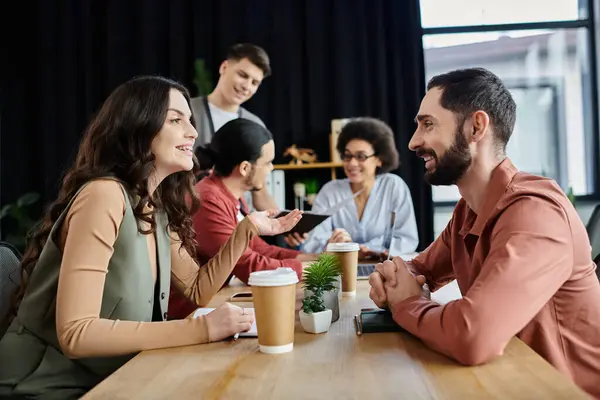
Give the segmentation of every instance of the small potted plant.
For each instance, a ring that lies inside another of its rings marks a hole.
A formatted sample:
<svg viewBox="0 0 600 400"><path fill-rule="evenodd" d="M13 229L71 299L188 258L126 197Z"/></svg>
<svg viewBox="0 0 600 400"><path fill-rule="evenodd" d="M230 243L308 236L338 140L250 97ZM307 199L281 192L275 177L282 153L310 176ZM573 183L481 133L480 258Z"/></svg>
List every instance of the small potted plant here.
<svg viewBox="0 0 600 400"><path fill-rule="evenodd" d="M198 96L205 96L211 93L214 88L209 70L206 65L205 60L200 58L195 60L194 65L195 75L194 80L194 84L196 85Z"/></svg>
<svg viewBox="0 0 600 400"><path fill-rule="evenodd" d="M339 320L339 302L341 298L341 274L342 272L339 260L334 254L322 253L315 263L309 265L318 264L317 268L321 268L334 278L333 281L333 286L329 285L323 293L323 301L326 307L332 311L332 322ZM314 294L310 289L305 287L304 297L308 297Z"/></svg>
<svg viewBox="0 0 600 400"><path fill-rule="evenodd" d="M314 200L315 199L318 192L318 182L317 180L313 178L314 179L309 179L305 181L306 191L306 200L308 204L312 207Z"/></svg>
<svg viewBox="0 0 600 400"><path fill-rule="evenodd" d="M34 204L39 200L40 195L34 192L30 192L20 196L14 204L8 204L0 209L0 221L6 217L12 219L6 234L5 240L14 246L22 253L24 252L26 245L28 235L35 224L35 220L31 218L29 211L29 207Z"/></svg>
<svg viewBox="0 0 600 400"><path fill-rule="evenodd" d="M337 257L329 254L323 254L319 256L318 260L305 269L304 274L303 282L305 290L305 296L300 313L300 321L304 330L311 333L320 333L328 331L331 323L334 320L333 315L334 308L339 319L339 300L337 294L338 289L336 284L341 271Z"/></svg>

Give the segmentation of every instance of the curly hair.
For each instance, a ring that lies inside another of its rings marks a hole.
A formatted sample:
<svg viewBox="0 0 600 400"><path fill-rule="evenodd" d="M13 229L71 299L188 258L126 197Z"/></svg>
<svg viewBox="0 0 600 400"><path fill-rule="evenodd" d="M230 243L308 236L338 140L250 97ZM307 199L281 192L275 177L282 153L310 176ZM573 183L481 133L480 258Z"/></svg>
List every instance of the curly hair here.
<svg viewBox="0 0 600 400"><path fill-rule="evenodd" d="M337 150L342 157L348 143L353 140L363 140L371 144L377 157L381 160L381 167L376 170L378 174L385 173L396 169L400 166L399 155L395 143L393 131L386 123L378 119L369 117L355 118L348 122L342 129L338 138L337 146Z"/></svg>
<svg viewBox="0 0 600 400"><path fill-rule="evenodd" d="M146 76L132 79L116 88L108 97L95 117L88 126L81 143L74 163L65 174L57 199L51 204L39 225L30 235L21 264L21 283L14 295L8 318L15 314L27 288L28 278L32 273L49 236L51 230L60 215L81 186L94 179L111 176L122 184L134 202L134 214L138 222L138 231L143 234L150 234L156 231L155 214L163 210L168 216L168 229L178 235L184 248L194 257L196 245L191 213L197 209L199 202L194 190L195 178L192 171L184 171L172 174L164 179L151 196L148 192L148 180L154 170L154 156L151 150L151 143L162 128L166 119L171 89L179 90L190 104L190 95L184 86L167 78L156 76ZM147 222L151 228L143 230L141 221ZM146 206L152 207L150 212L144 211ZM193 116L191 123L195 126Z"/></svg>

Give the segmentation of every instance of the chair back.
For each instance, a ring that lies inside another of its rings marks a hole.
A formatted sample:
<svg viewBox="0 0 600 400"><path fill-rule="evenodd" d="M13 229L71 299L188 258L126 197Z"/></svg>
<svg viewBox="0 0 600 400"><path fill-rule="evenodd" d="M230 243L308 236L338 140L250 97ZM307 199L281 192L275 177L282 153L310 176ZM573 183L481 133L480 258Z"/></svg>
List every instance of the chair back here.
<svg viewBox="0 0 600 400"><path fill-rule="evenodd" d="M592 258L596 258L600 253L600 203L594 209L586 227L588 235L592 249Z"/></svg>
<svg viewBox="0 0 600 400"><path fill-rule="evenodd" d="M7 242L0 241L0 338L2 337L7 327L1 325L9 309L11 302L11 296L20 283L20 266L21 254L14 246Z"/></svg>

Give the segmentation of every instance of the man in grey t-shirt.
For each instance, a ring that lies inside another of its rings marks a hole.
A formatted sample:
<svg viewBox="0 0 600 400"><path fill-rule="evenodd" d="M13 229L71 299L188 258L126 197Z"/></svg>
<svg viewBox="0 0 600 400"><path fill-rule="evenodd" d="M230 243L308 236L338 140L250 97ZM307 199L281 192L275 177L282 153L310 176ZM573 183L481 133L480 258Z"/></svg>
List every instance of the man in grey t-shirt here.
<svg viewBox="0 0 600 400"><path fill-rule="evenodd" d="M267 54L261 47L246 43L240 43L232 46L228 51L226 59L221 64L219 70L219 80L213 91L207 96L191 98L191 104L198 134L194 147L208 144L217 130L226 123L236 118L244 118L265 126L261 119L241 106L255 94L263 79L271 74L270 62ZM258 191L252 193L250 202L255 209L262 210L278 208L276 203L265 187Z"/></svg>

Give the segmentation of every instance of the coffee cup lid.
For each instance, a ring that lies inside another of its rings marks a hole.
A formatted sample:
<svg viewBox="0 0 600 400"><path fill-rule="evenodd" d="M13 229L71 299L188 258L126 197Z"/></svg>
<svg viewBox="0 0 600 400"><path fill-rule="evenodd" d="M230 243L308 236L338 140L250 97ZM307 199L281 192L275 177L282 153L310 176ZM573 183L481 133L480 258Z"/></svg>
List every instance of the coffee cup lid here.
<svg viewBox="0 0 600 400"><path fill-rule="evenodd" d="M299 282L297 274L292 268L286 267L281 267L274 270L268 270L252 272L249 277L248 284L251 286L281 286L295 284Z"/></svg>
<svg viewBox="0 0 600 400"><path fill-rule="evenodd" d="M329 243L327 246L326 251L333 252L346 252L359 251L359 244L357 243Z"/></svg>

